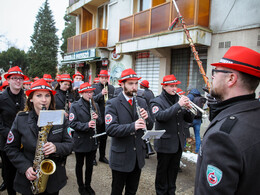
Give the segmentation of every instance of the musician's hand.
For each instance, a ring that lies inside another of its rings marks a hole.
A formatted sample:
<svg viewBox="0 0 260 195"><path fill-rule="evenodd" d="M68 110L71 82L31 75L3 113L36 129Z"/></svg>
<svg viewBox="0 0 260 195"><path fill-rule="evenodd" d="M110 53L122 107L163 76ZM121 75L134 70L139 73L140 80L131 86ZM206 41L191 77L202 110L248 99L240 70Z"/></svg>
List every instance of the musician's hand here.
<svg viewBox="0 0 260 195"><path fill-rule="evenodd" d="M36 172L34 172L33 167L29 167L25 173L27 179L31 181L35 180L36 178L37 180Z"/></svg>
<svg viewBox="0 0 260 195"><path fill-rule="evenodd" d="M108 89L107 91L104 87L101 92L102 94L103 95L108 94Z"/></svg>
<svg viewBox="0 0 260 195"><path fill-rule="evenodd" d="M56 152L56 147L52 142L48 142L44 144L43 149L45 155L48 155Z"/></svg>
<svg viewBox="0 0 260 195"><path fill-rule="evenodd" d="M146 110L143 108L140 109L140 114L143 119L146 120L148 118L148 114Z"/></svg>
<svg viewBox="0 0 260 195"><path fill-rule="evenodd" d="M69 113L65 112L65 117L68 118L69 117Z"/></svg>
<svg viewBox="0 0 260 195"><path fill-rule="evenodd" d="M135 122L135 130L143 129L147 128L146 127L145 121L141 118L136 121Z"/></svg>
<svg viewBox="0 0 260 195"><path fill-rule="evenodd" d="M90 122L89 120L88 126L91 128L95 128L95 123L96 125L95 121L91 120Z"/></svg>
<svg viewBox="0 0 260 195"><path fill-rule="evenodd" d="M98 116L94 111L92 114L93 119L97 119L98 117Z"/></svg>
<svg viewBox="0 0 260 195"><path fill-rule="evenodd" d="M190 101L188 97L186 96L182 96L179 100L178 102L181 107L186 107L190 108L191 107L189 103Z"/></svg>

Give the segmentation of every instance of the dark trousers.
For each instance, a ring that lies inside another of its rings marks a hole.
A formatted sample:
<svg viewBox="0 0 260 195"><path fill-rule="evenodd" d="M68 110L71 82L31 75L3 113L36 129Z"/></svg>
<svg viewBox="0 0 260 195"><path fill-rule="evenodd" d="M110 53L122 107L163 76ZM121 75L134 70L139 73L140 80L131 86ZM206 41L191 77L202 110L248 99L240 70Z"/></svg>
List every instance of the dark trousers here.
<svg viewBox="0 0 260 195"><path fill-rule="evenodd" d="M96 150L92 151L83 153L75 152L76 160L76 170L75 168L77 181L79 187L84 187L83 176L83 171L84 159L86 159L85 168L85 186L90 186L91 182L92 175L93 169L93 161L95 156Z"/></svg>
<svg viewBox="0 0 260 195"><path fill-rule="evenodd" d="M99 144L99 150L100 158L106 157L105 156L106 147L107 139L107 135L103 135L99 137L98 136ZM98 129L98 134L101 133L105 132L105 124L102 124Z"/></svg>
<svg viewBox="0 0 260 195"><path fill-rule="evenodd" d="M176 186L176 182L179 166L182 153L182 150L180 145L177 153L157 153L157 167L155 183L156 193L158 195L175 195Z"/></svg>
<svg viewBox="0 0 260 195"><path fill-rule="evenodd" d="M13 188L13 184L15 177L16 173L16 169L10 161L8 157L7 156L5 151L1 151L2 163L2 170L4 170L3 177L3 179L7 187L7 189L8 195L16 195L16 193L14 189Z"/></svg>
<svg viewBox="0 0 260 195"><path fill-rule="evenodd" d="M139 168L137 162L136 165L133 171L131 172L122 172L114 170L112 170L112 190L111 195L122 195L123 189L125 185L125 195L135 195L137 191L139 183L141 173L141 169Z"/></svg>

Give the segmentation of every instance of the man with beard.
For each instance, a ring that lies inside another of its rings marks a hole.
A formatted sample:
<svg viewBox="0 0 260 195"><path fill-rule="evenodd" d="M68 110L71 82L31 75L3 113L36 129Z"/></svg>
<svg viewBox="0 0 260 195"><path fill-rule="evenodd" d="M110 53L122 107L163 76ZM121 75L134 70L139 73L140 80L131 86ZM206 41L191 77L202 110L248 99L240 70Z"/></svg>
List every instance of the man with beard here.
<svg viewBox="0 0 260 195"><path fill-rule="evenodd" d="M5 185L9 195L17 194L16 193L13 188L13 183L16 173L16 169L10 161L5 152L4 149L7 139L15 139L12 137L7 137L17 113L24 109L25 97L24 91L22 90L23 86L23 81L27 78L18 66L16 66L9 69L7 74L4 75L5 79L9 82L9 86L4 92L0 94L0 144L1 156L3 163L2 171L4 171L3 176L4 183L1 186L1 191L5 189Z"/></svg>
<svg viewBox="0 0 260 195"><path fill-rule="evenodd" d="M134 70L130 69L125 70L122 72L120 82L123 89L122 93L107 102L105 120L107 136L108 135L112 137L111 143L109 164L112 171L112 190L111 195L121 195L125 186L125 194L136 194L138 187L141 172L141 168L145 165L145 156L146 152L145 148L145 144L141 138L144 133L143 129L152 129L153 125L153 121L149 114L146 102L143 98L137 97L137 100L140 107L140 114L142 118L138 118L135 102L133 98L133 92L137 93L138 83L139 78L137 76Z"/></svg>
<svg viewBox="0 0 260 195"><path fill-rule="evenodd" d="M109 79L108 71L106 70L101 70L99 76L98 74L99 80L100 82L94 85L92 85L96 88L94 91L94 95L93 97L95 102L98 103L99 109L100 107L101 118L104 119L105 108L106 102L105 95L109 99L113 98L114 94L114 88L112 85L108 84L108 77ZM105 158L106 143L107 139L107 135L104 135L99 137L99 161L107 164L109 163L106 157ZM97 127L98 134L101 133L105 132L105 124L104 122L98 126ZM94 165L96 165L96 161L94 159Z"/></svg>
<svg viewBox="0 0 260 195"><path fill-rule="evenodd" d="M157 166L155 184L156 191L157 195L175 194L176 186L176 182L181 156L185 145L185 141L186 137L184 132L185 122L191 123L193 119L193 116L189 110L192 107L189 103L189 98L185 96L181 96L181 98L176 94L178 87L176 86L182 82L178 81L174 75L168 75L164 76L162 85L163 89L161 94L149 102L152 108L152 112L155 120L155 129L164 129L167 131L158 139L154 140L154 146L157 153Z"/></svg>
<svg viewBox="0 0 260 195"><path fill-rule="evenodd" d="M219 101L214 104L210 104L210 117L212 121L204 135L203 141L200 149L196 172L195 187L195 194L235 194L239 195L246 194L260 194L260 171L259 167L260 161L260 130L258 121L260 114L260 102L256 98L255 90L259 84L260 78L260 53L245 47L239 46L232 46L226 53L219 63L210 64L216 67L212 71L212 87L210 94Z"/></svg>

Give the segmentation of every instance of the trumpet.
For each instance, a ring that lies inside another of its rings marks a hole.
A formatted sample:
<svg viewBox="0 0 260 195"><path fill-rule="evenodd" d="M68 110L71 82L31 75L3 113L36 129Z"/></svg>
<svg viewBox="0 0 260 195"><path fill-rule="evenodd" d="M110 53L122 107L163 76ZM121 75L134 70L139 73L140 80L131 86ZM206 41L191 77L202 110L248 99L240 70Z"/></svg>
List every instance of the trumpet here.
<svg viewBox="0 0 260 195"><path fill-rule="evenodd" d="M189 99L189 103L191 106L192 107L187 109L195 115L197 115L197 111L199 111L203 114L201 115L205 115L206 113L204 110L191 101ZM179 94L175 91L174 90L175 94L177 94L181 99L182 95Z"/></svg>

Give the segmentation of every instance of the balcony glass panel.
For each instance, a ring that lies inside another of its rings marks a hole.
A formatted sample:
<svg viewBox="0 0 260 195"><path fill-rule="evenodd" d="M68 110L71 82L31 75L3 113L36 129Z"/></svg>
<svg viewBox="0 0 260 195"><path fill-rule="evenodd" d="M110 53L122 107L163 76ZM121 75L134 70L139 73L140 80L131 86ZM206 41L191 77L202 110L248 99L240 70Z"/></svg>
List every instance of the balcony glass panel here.
<svg viewBox="0 0 260 195"><path fill-rule="evenodd" d="M74 51L79 51L80 49L80 44L81 40L80 42L81 36L79 35L75 36L74 37Z"/></svg>
<svg viewBox="0 0 260 195"><path fill-rule="evenodd" d="M67 53L69 53L73 52L73 37L71 37L67 39Z"/></svg>
<svg viewBox="0 0 260 195"><path fill-rule="evenodd" d="M170 7L170 3L168 3L160 6L154 7L156 8L151 9L151 34L167 30L169 26Z"/></svg>
<svg viewBox="0 0 260 195"><path fill-rule="evenodd" d="M132 38L132 32L133 20L133 16L130 17L126 18L125 18L121 20L120 21L120 41L123 40L129 39Z"/></svg>
<svg viewBox="0 0 260 195"><path fill-rule="evenodd" d="M195 8L195 0L179 0L177 1L176 2L178 7L182 16L183 16L184 22L185 20L186 25L194 25ZM177 18L177 13L175 8L173 4L172 3L173 9L173 16L172 21L176 16Z"/></svg>
<svg viewBox="0 0 260 195"><path fill-rule="evenodd" d="M87 32L82 34L81 35L81 50L84 50L88 48L88 33Z"/></svg>
<svg viewBox="0 0 260 195"><path fill-rule="evenodd" d="M208 0L200 0L199 2L199 6L198 21L198 25L204 26L207 27L209 26L209 15L210 5L210 1Z"/></svg>
<svg viewBox="0 0 260 195"><path fill-rule="evenodd" d="M89 43L88 48L95 48L97 44L96 43L96 29L92 30L87 32L89 32Z"/></svg>
<svg viewBox="0 0 260 195"><path fill-rule="evenodd" d="M135 15L134 18L134 37L138 37L142 36L150 34L149 33L149 23L150 17L149 19L150 13L150 9L145 11L144 11Z"/></svg>
<svg viewBox="0 0 260 195"><path fill-rule="evenodd" d="M107 43L107 30L99 29L98 30L98 43L97 47L106 47Z"/></svg>

